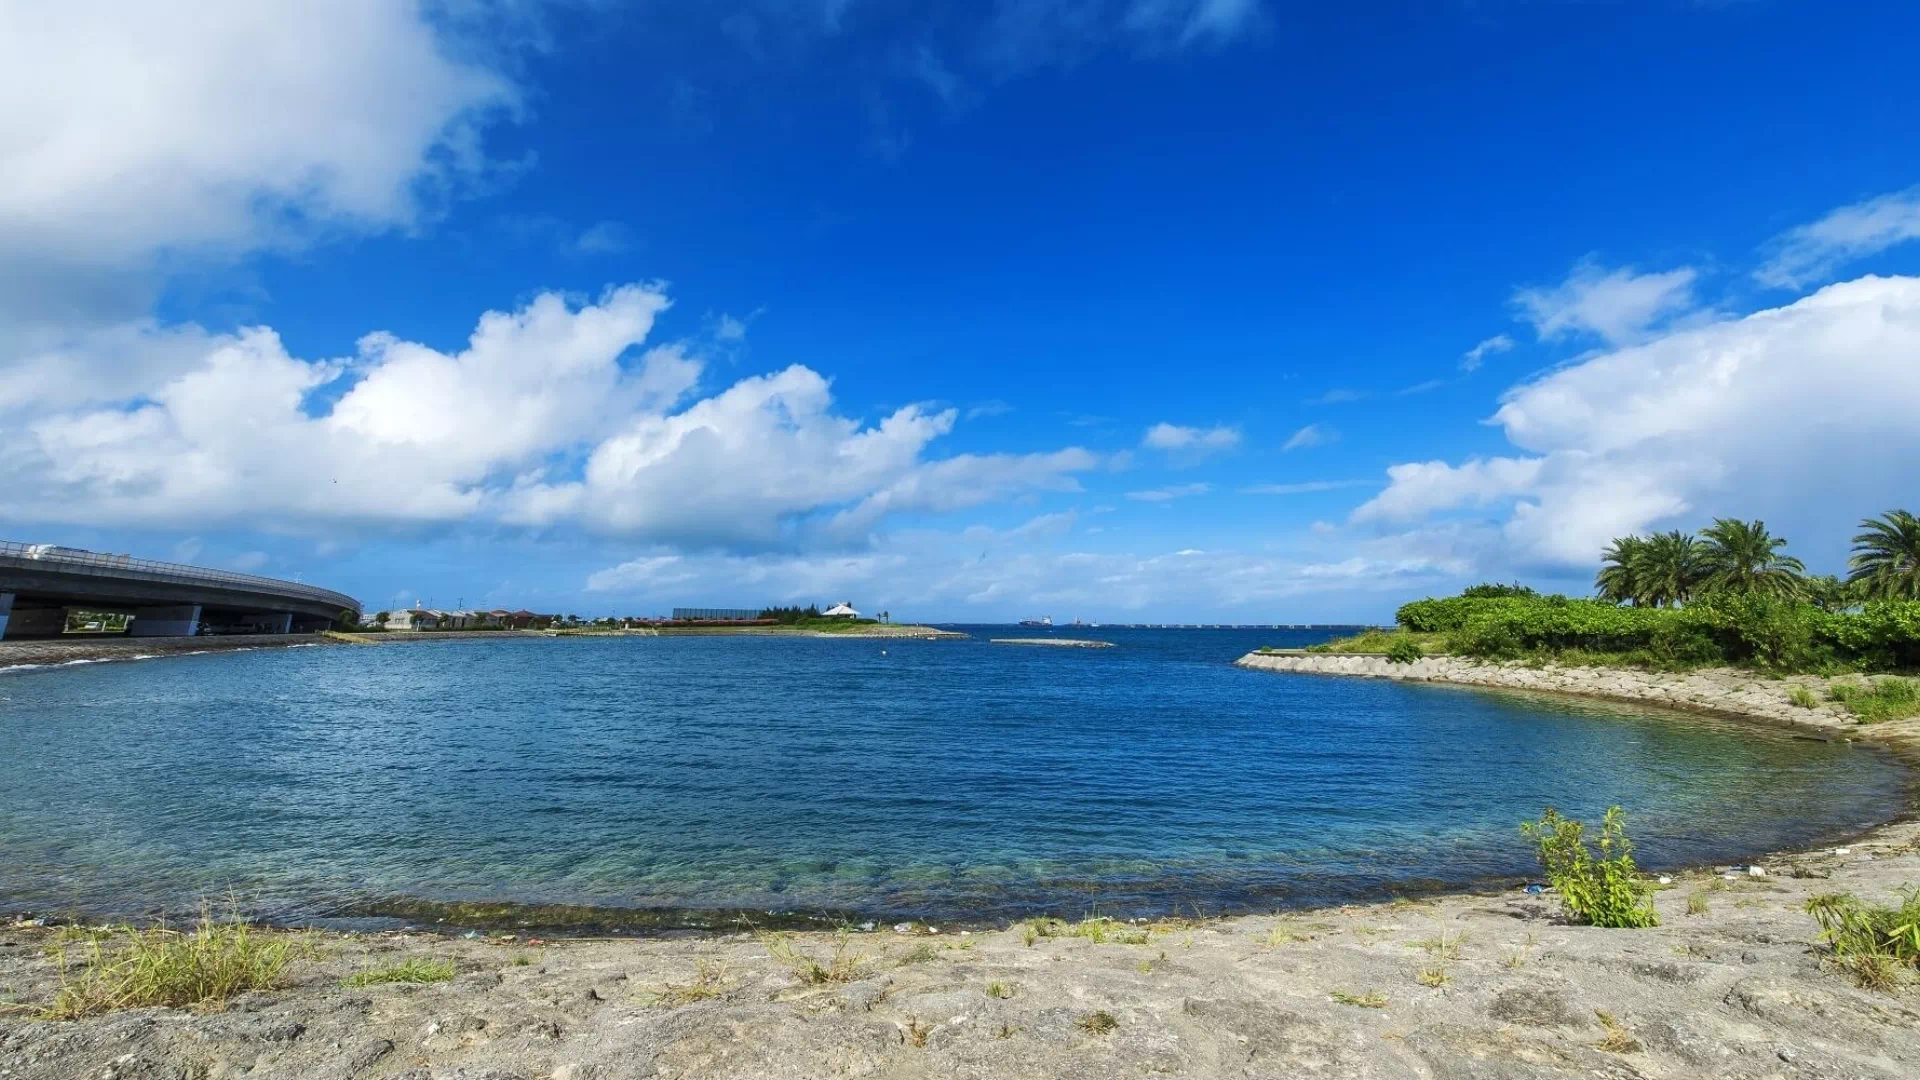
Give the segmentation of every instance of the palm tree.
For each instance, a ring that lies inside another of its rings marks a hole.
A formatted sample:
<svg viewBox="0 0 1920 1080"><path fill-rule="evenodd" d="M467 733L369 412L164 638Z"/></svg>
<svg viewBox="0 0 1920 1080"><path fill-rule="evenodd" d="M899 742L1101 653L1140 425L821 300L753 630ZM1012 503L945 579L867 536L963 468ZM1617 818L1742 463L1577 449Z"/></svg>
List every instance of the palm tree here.
<svg viewBox="0 0 1920 1080"><path fill-rule="evenodd" d="M1615 539L1603 554L1603 567L1596 578L1595 587L1601 598L1616 604L1638 602L1640 594L1635 568L1646 541L1637 535Z"/></svg>
<svg viewBox="0 0 1920 1080"><path fill-rule="evenodd" d="M1877 518L1862 520L1861 527L1864 531L1854 537L1848 583L1858 585L1866 598L1920 600L1920 518L1905 510L1892 510Z"/></svg>
<svg viewBox="0 0 1920 1080"><path fill-rule="evenodd" d="M1703 545L1691 535L1676 530L1648 537L1640 548L1634 574L1640 601L1658 607L1683 604L1690 600L1704 578Z"/></svg>
<svg viewBox="0 0 1920 1080"><path fill-rule="evenodd" d="M1811 577L1806 580L1804 588L1806 599L1816 607L1829 612L1843 612L1861 601L1861 590L1849 582L1830 574Z"/></svg>
<svg viewBox="0 0 1920 1080"><path fill-rule="evenodd" d="M1801 561L1777 551L1786 545L1785 539L1772 536L1761 521L1746 522L1735 519L1721 518L1702 531L1704 576L1702 591L1758 594L1779 597L1794 597L1802 591L1805 566Z"/></svg>

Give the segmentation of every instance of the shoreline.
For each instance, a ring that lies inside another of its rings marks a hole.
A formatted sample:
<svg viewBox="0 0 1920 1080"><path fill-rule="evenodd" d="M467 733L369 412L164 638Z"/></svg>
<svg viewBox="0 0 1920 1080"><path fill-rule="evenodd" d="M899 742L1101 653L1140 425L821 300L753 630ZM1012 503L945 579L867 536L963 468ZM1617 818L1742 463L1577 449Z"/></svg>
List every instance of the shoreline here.
<svg viewBox="0 0 1920 1080"><path fill-rule="evenodd" d="M1323 1076L1469 1078L1900 1077L1920 1074L1920 980L1910 974L1891 992L1864 990L1828 963L1804 903L1818 893L1849 892L1880 905L1920 879L1920 824L1906 814L1851 843L1767 857L1762 876L1704 868L1676 871L1652 898L1662 924L1634 931L1567 925L1553 896L1471 886L1413 899L1202 919L1021 923L973 932L911 923L849 932L733 933L603 940L392 932L314 931L280 987L243 994L221 1010L143 1008L57 1022L30 1015L60 984L55 928L0 924L0 1052L14 1080L63 1080L75 1076L319 1077L346 1080L600 1080L659 1075L737 1080L835 1075L902 1077ZM1253 655L1239 661L1251 670L1393 678L1508 691L1574 694L1764 722L1879 744L1911 764L1917 723L1858 726L1829 711L1773 707L1793 682L1720 671L1685 675L1474 664L1446 659L1390 668L1375 657ZM401 963L450 963L444 982L348 985Z"/></svg>

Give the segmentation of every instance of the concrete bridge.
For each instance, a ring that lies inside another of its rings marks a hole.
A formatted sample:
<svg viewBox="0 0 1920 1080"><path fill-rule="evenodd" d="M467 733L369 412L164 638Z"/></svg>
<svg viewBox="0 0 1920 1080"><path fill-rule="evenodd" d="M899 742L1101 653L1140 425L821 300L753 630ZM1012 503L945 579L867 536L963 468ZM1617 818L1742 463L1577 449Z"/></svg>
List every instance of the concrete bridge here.
<svg viewBox="0 0 1920 1080"><path fill-rule="evenodd" d="M360 604L350 596L296 582L41 544L33 545L0 541L0 637L55 637L63 634L70 609L130 615L129 636L189 636L205 633L295 633L323 629L344 615L359 616Z"/></svg>

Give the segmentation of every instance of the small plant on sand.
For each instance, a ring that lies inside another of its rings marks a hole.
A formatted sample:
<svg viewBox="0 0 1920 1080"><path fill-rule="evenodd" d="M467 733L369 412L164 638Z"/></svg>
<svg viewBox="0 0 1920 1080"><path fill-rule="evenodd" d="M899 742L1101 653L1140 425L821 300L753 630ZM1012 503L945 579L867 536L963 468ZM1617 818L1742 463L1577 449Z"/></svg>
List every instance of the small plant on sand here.
<svg viewBox="0 0 1920 1080"><path fill-rule="evenodd" d="M731 981L727 967L722 962L696 959L694 977L690 982L682 984L666 983L652 996L652 1003L673 1008L724 997L730 988Z"/></svg>
<svg viewBox="0 0 1920 1080"><path fill-rule="evenodd" d="M1706 892L1697 890L1689 895L1686 907L1686 915L1695 916L1707 914L1709 909L1708 897Z"/></svg>
<svg viewBox="0 0 1920 1080"><path fill-rule="evenodd" d="M1445 964L1436 963L1422 966L1416 973L1416 981L1425 987L1438 988L1448 984L1451 980L1450 974Z"/></svg>
<svg viewBox="0 0 1920 1080"><path fill-rule="evenodd" d="M1658 925L1658 917L1650 901L1648 886L1640 879L1625 830L1625 813L1617 806L1606 810L1597 854L1585 843L1583 823L1563 817L1549 806L1539 821L1523 823L1521 832L1536 843L1538 856L1551 885L1558 891L1570 920L1599 927L1640 928Z"/></svg>
<svg viewBox="0 0 1920 1080"><path fill-rule="evenodd" d="M1010 984L994 981L988 984L985 991L990 998L1004 1000L1012 998L1016 992Z"/></svg>
<svg viewBox="0 0 1920 1080"><path fill-rule="evenodd" d="M824 958L818 958L797 946L792 935L785 933L762 933L758 935L760 942L774 960L786 968L804 983L812 985L853 981L860 977L868 959L865 955L850 951L850 935L844 931L836 935L834 949Z"/></svg>
<svg viewBox="0 0 1920 1080"><path fill-rule="evenodd" d="M1807 709L1815 708L1818 703L1813 692L1803 685L1796 684L1788 690L1788 700L1796 707Z"/></svg>
<svg viewBox="0 0 1920 1080"><path fill-rule="evenodd" d="M1386 657L1389 663L1400 665L1411 664L1424 658L1424 651L1418 643L1409 638L1403 637L1394 640L1387 648Z"/></svg>
<svg viewBox="0 0 1920 1080"><path fill-rule="evenodd" d="M1412 947L1419 948L1438 960L1451 960L1460 958L1462 948L1468 937L1466 930L1452 932L1444 931L1437 938L1417 940L1409 943Z"/></svg>
<svg viewBox="0 0 1920 1080"><path fill-rule="evenodd" d="M1525 966L1529 958L1528 950L1521 946L1513 946L1502 961L1504 967L1517 970Z"/></svg>
<svg viewBox="0 0 1920 1080"><path fill-rule="evenodd" d="M1329 995L1334 1002L1355 1007L1375 1009L1385 1008L1388 1003L1388 997L1377 991L1371 991L1358 995L1344 991L1334 990Z"/></svg>
<svg viewBox="0 0 1920 1080"><path fill-rule="evenodd" d="M901 956L897 962L898 966L907 966L915 964L932 962L938 959L940 950L931 943L922 943Z"/></svg>
<svg viewBox="0 0 1920 1080"><path fill-rule="evenodd" d="M48 1019L70 1019L118 1009L151 1006L186 1007L217 1007L239 992L276 987L301 940L289 935L261 933L236 916L219 922L204 912L199 926L190 931L122 929L88 936L75 957L67 944L55 945L54 955L60 969L60 986L53 1001L43 1012Z"/></svg>
<svg viewBox="0 0 1920 1080"><path fill-rule="evenodd" d="M1276 926L1269 930L1266 934L1261 936L1261 943L1268 947L1279 947L1299 941L1307 941L1312 939L1313 935L1292 930L1286 927Z"/></svg>
<svg viewBox="0 0 1920 1080"><path fill-rule="evenodd" d="M1104 1010L1097 1010L1082 1017L1076 1021L1076 1026L1091 1035L1106 1035L1117 1029L1120 1023L1111 1013Z"/></svg>
<svg viewBox="0 0 1920 1080"><path fill-rule="evenodd" d="M1821 927L1821 939L1832 948L1831 962L1851 974L1863 988L1890 991L1896 986L1900 973L1920 968L1920 889L1910 889L1903 893L1898 907L1878 907L1867 904L1849 894L1822 894L1807 901L1806 909Z"/></svg>
<svg viewBox="0 0 1920 1080"><path fill-rule="evenodd" d="M357 988L388 984L428 984L449 981L455 976L455 965L452 960L414 959L356 973L342 980L342 985Z"/></svg>
<svg viewBox="0 0 1920 1080"><path fill-rule="evenodd" d="M1608 1052L1621 1054L1641 1051L1641 1045L1618 1019L1606 1010L1596 1010L1596 1016L1605 1033L1601 1041L1595 1044L1595 1048Z"/></svg>

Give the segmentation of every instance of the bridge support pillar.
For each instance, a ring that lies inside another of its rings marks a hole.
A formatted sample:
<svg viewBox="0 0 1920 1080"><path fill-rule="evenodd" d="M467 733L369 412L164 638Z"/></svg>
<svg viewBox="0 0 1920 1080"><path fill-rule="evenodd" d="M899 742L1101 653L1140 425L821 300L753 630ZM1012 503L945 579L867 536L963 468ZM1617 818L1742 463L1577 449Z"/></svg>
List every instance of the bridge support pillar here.
<svg viewBox="0 0 1920 1080"><path fill-rule="evenodd" d="M4 640L7 625L15 597L13 593L0 593L0 640Z"/></svg>
<svg viewBox="0 0 1920 1080"><path fill-rule="evenodd" d="M189 604L163 607L147 607L135 609L129 631L130 637L171 637L194 636L198 631L202 606Z"/></svg>
<svg viewBox="0 0 1920 1080"><path fill-rule="evenodd" d="M20 606L16 595L15 604L8 619L7 630L8 635L15 638L32 637L57 637L65 630L67 611L63 607L46 608L32 608Z"/></svg>
<svg viewBox="0 0 1920 1080"><path fill-rule="evenodd" d="M286 634L291 632L293 617L292 613L270 613L260 619L261 632L272 634Z"/></svg>

